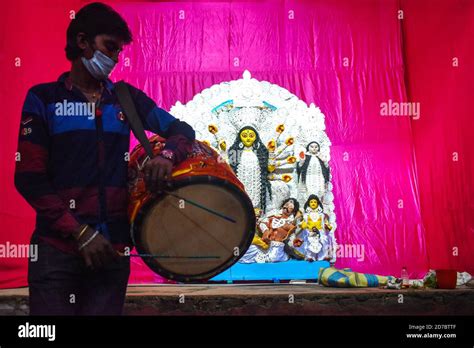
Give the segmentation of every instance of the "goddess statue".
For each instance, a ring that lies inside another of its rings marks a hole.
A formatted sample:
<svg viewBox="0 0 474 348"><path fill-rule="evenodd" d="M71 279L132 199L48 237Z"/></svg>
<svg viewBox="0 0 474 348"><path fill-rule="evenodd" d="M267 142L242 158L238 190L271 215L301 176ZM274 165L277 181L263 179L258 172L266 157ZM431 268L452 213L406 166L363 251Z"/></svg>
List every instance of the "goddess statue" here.
<svg viewBox="0 0 474 348"><path fill-rule="evenodd" d="M302 152L300 154L300 160L297 165L298 185L298 190L300 197L304 201L310 194L314 194L319 197L324 197L327 190L327 185L330 179L330 172L329 168L319 156L320 150L319 142L313 141L306 146L306 153Z"/></svg>
<svg viewBox="0 0 474 348"><path fill-rule="evenodd" d="M268 164L269 154L267 149L263 144L256 129L250 126L246 126L241 129L234 142L227 153L228 157L229 163L239 179L243 184L247 193L251 200L254 207L265 211L267 196L271 197L271 187L267 177L268 175Z"/></svg>

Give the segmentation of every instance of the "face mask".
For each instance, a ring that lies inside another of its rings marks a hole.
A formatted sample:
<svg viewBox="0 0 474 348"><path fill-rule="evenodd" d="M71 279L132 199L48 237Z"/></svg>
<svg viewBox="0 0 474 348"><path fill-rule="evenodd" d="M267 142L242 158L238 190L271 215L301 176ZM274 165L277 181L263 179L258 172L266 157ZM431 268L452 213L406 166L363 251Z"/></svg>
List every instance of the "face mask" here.
<svg viewBox="0 0 474 348"><path fill-rule="evenodd" d="M93 57L90 59L86 59L85 57L81 57L82 62L85 67L94 78L98 80L106 80L116 65L115 61L103 53L99 50L95 50Z"/></svg>

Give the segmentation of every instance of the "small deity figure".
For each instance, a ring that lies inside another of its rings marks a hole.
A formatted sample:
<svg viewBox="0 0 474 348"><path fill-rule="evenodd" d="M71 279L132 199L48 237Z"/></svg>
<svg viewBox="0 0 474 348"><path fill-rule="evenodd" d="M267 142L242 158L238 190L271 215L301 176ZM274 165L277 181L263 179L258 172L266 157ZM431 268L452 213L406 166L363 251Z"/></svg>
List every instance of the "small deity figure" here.
<svg viewBox="0 0 474 348"><path fill-rule="evenodd" d="M311 262L319 259L318 255L322 249L322 245L320 237L320 232L318 228L319 221L312 221L311 215L307 215L307 219L301 223L301 227L303 231L303 240L302 244L304 249L304 253L305 259Z"/></svg>
<svg viewBox="0 0 474 348"><path fill-rule="evenodd" d="M267 250L269 247L269 245L261 239L261 234L256 225L255 233L251 244L249 248L239 261L241 263L252 263L256 262L255 259L258 254L263 250ZM263 215L263 211L259 208L255 208L254 210L256 218L257 226Z"/></svg>
<svg viewBox="0 0 474 348"><path fill-rule="evenodd" d="M324 197L327 190L327 185L330 179L330 172L329 168L319 156L320 154L320 147L319 142L313 141L306 146L306 153L300 152L300 160L296 167L298 178L298 188L299 198L304 202L310 194L315 194L319 197Z"/></svg>
<svg viewBox="0 0 474 348"><path fill-rule="evenodd" d="M284 201L281 206L281 209L269 215L260 221L258 227L262 233L262 241L270 245L268 249L258 254L255 261L261 263L266 262L274 262L287 261L289 258L284 249L286 240L296 229L299 216L299 204L297 200L293 198L289 198Z"/></svg>
<svg viewBox="0 0 474 348"><path fill-rule="evenodd" d="M336 251L337 245L336 240L334 234L333 228L329 222L329 216L326 214L324 214L324 224L322 225L322 229L320 233L320 237L322 248L318 255L318 260L323 260L328 261L332 264L334 264L336 260Z"/></svg>
<svg viewBox="0 0 474 348"><path fill-rule="evenodd" d="M329 223L327 215L323 213L323 209L320 199L312 193L308 198L304 206L304 211L303 220L300 224L300 230L294 236L286 248L291 250L290 255L297 259L305 259L309 261L322 260L330 260L335 253L334 248L335 244L334 239L334 235L330 232L332 228Z"/></svg>
<svg viewBox="0 0 474 348"><path fill-rule="evenodd" d="M251 245L246 253L239 261L241 263L265 263L287 261L289 258L285 251L285 242L288 238L295 230L297 226L297 222L300 217L299 204L295 198L290 198L282 202L281 209L272 212L267 216L262 218L257 221L257 231Z"/></svg>

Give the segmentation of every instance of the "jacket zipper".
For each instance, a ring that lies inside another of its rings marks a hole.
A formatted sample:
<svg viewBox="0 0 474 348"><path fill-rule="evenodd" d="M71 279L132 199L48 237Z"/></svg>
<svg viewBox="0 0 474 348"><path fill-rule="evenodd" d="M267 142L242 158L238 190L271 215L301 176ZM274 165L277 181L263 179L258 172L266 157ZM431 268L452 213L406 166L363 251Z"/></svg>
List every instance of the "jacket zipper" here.
<svg viewBox="0 0 474 348"><path fill-rule="evenodd" d="M100 108L99 110L102 98L102 94L99 100L96 105L96 111L95 120L97 132L97 153L99 181L99 224L98 228L103 235L106 231L103 230L103 226L106 222L106 202L104 181L105 179L104 173L105 159L105 148L103 136L104 136L103 125L103 118ZM99 115L98 116L97 111L99 111Z"/></svg>

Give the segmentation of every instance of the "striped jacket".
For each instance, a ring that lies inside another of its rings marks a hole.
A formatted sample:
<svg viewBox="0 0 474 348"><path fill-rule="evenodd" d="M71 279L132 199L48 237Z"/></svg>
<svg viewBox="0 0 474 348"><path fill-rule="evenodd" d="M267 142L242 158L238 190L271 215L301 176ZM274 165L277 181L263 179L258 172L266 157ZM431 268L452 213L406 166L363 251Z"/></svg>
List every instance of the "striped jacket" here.
<svg viewBox="0 0 474 348"><path fill-rule="evenodd" d="M97 108L87 100L79 90L71 84L68 73L63 73L56 82L36 85L28 91L22 112L16 161L15 184L18 191L36 211L36 225L34 233L62 250L69 252L77 252L71 233L85 222L95 228L118 249L131 244L127 214L128 199L127 182L128 156L130 140L130 127L123 115L114 90L114 84L109 80L105 81L101 100ZM145 93L129 85L138 112L146 129L167 139L165 148L172 150L178 163L186 157L195 134L191 127L158 107Z"/></svg>

